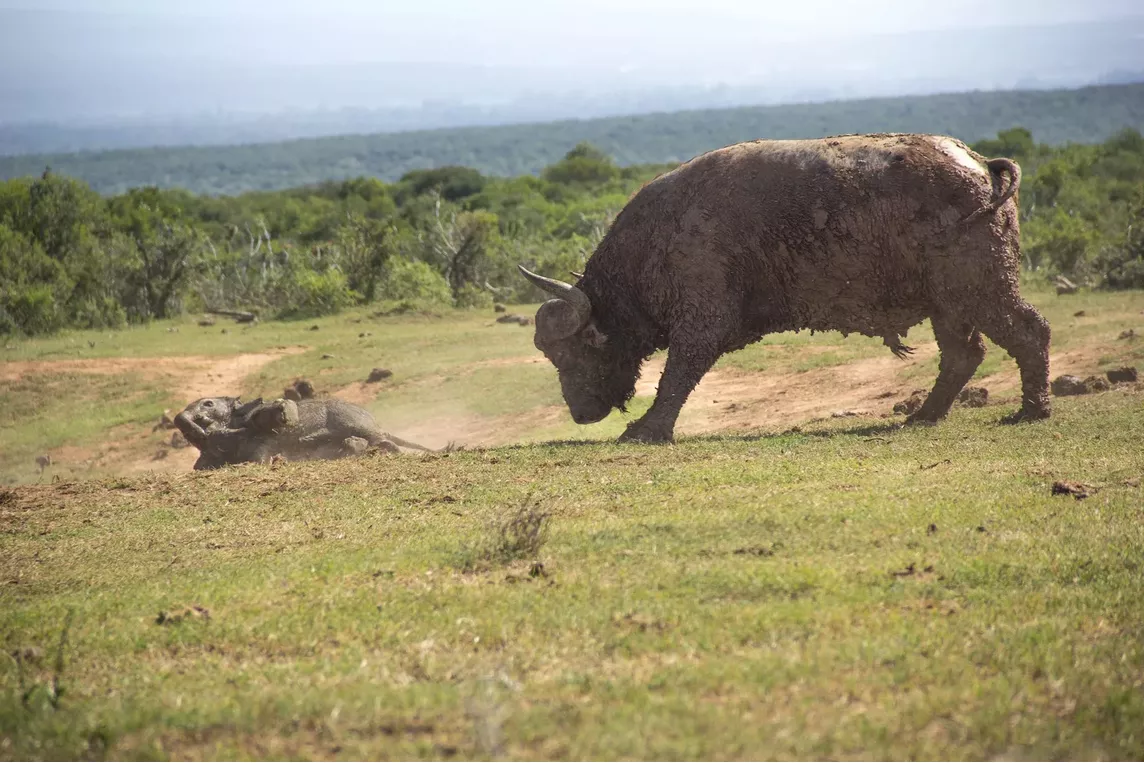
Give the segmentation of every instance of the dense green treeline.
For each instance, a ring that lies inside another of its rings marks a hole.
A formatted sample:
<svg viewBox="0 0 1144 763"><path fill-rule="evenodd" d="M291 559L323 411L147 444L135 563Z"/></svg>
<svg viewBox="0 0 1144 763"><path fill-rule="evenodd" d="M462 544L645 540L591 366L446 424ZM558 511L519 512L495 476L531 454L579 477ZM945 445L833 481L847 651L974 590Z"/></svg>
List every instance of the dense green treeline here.
<svg viewBox="0 0 1144 763"><path fill-rule="evenodd" d="M248 309L267 317L302 317L333 313L350 305L388 300L414 305L481 306L498 299L524 301L541 297L514 270L518 261L557 277L582 266L614 217L640 185L673 165L620 166L604 152L584 142L536 175L495 179L465 166L411 171L391 185L371 177L334 181L286 190L217 197L145 186L106 198L81 181L54 172L0 183L0 334L43 334L64 328L119 326L206 308ZM1025 268L1036 278L1058 273L1100 288L1144 287L1144 136L1129 128L1100 144L1057 147L1035 142L1029 131L1017 127L974 145L982 154L1015 157L1025 168L1020 197Z"/></svg>
<svg viewBox="0 0 1144 763"><path fill-rule="evenodd" d="M1042 141L1051 145L1100 142L1126 126L1144 131L1144 84L1087 87L1073 90L980 92L842 101L825 103L705 110L550 123L347 136L250 145L142 149L68 154L0 157L0 180L40 173L45 165L85 181L100 193L113 194L144 185L187 189L196 193L233 195L253 190L275 190L367 175L393 182L412 170L444 166L471 166L486 175L505 177L539 173L579 141L589 141L624 166L680 161L724 145L761 138L809 138L841 133L890 131L948 134L971 143L1018 124L1028 127Z"/></svg>

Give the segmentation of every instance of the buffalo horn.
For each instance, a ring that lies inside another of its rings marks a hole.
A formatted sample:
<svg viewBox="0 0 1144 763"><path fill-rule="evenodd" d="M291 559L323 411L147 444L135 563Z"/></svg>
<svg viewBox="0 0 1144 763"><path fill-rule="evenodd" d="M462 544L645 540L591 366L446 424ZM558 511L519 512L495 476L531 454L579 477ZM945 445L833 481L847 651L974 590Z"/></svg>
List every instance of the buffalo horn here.
<svg viewBox="0 0 1144 763"><path fill-rule="evenodd" d="M591 305L589 297L580 289L568 283L533 273L518 264L519 271L533 284L557 298L542 306L538 314L538 327L553 338L564 338L582 329L591 317ZM557 301L565 303L568 307L549 304Z"/></svg>

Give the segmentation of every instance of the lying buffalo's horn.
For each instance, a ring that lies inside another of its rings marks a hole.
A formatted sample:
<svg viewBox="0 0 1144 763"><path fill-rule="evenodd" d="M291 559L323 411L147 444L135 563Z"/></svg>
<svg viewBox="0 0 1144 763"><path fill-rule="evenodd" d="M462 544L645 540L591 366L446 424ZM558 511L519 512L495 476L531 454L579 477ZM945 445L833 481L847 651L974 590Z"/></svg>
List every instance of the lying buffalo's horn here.
<svg viewBox="0 0 1144 763"><path fill-rule="evenodd" d="M177 415L174 420L174 424L190 444L199 447L206 441L207 432L184 410Z"/></svg>
<svg viewBox="0 0 1144 763"><path fill-rule="evenodd" d="M571 275L575 278L579 279L583 278L584 273L575 271L569 271Z"/></svg>
<svg viewBox="0 0 1144 763"><path fill-rule="evenodd" d="M533 284L558 298L543 305L537 314L537 329L553 339L567 337L583 328L591 317L591 305L589 297L577 287L559 280L550 278L533 273L518 264L519 271Z"/></svg>

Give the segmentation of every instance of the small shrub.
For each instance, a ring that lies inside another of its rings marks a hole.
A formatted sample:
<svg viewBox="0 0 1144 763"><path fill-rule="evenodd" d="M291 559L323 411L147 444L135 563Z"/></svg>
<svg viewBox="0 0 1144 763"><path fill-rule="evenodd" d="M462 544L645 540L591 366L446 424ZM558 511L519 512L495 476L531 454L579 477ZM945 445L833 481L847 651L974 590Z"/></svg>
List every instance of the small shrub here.
<svg viewBox="0 0 1144 763"><path fill-rule="evenodd" d="M535 558L548 539L549 512L543 509L535 499L529 499L505 518L490 524L483 538L476 543L463 549L456 564L467 573L493 565L501 565L524 559Z"/></svg>
<svg viewBox="0 0 1144 763"><path fill-rule="evenodd" d="M487 291L473 284L469 283L462 286L457 292L455 304L458 308L474 308L487 309L491 307L493 302L491 294Z"/></svg>
<svg viewBox="0 0 1144 763"><path fill-rule="evenodd" d="M452 300L449 285L443 276L426 262L395 257L387 264L386 273L379 290L379 295L382 299L402 302L448 306Z"/></svg>
<svg viewBox="0 0 1144 763"><path fill-rule="evenodd" d="M289 288L290 297L288 306L284 308L278 317L285 318L309 318L334 314L355 303L355 294L348 287L346 278L341 271L331 269L321 273L306 269L294 273Z"/></svg>

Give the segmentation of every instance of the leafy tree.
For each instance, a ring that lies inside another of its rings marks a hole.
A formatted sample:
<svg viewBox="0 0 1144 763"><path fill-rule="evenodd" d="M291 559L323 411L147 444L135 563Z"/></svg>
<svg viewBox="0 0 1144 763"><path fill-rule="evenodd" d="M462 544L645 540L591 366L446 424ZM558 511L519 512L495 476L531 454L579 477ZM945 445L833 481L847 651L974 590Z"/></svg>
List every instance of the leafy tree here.
<svg viewBox="0 0 1144 763"><path fill-rule="evenodd" d="M1097 240L1096 232L1081 218L1058 209L1047 221L1036 227L1023 248L1025 258L1033 270L1046 266L1056 272L1077 276Z"/></svg>
<svg viewBox="0 0 1144 763"><path fill-rule="evenodd" d="M338 242L342 255L342 267L347 277L348 288L359 294L363 302L372 302L377 298L378 286L383 277L386 264L394 253L394 246L392 240L393 227L389 223L356 216L351 214L344 225L337 231Z"/></svg>
<svg viewBox="0 0 1144 763"><path fill-rule="evenodd" d="M581 142L566 154L562 160L546 168L542 174L543 178L556 184L573 184L596 185L605 183L618 177L620 173L613 159L589 143Z"/></svg>
<svg viewBox="0 0 1144 763"><path fill-rule="evenodd" d="M1010 129L1000 131L996 139L987 139L976 142L973 147L977 152L989 157L1008 157L1019 161L1033 155L1036 149L1032 134L1029 130L1023 127L1015 127Z"/></svg>
<svg viewBox="0 0 1144 763"><path fill-rule="evenodd" d="M56 331L65 325L67 316L62 307L71 286L62 264L46 255L38 243L0 223L0 334L22 333L31 335Z"/></svg>
<svg viewBox="0 0 1144 763"><path fill-rule="evenodd" d="M129 314L139 320L171 317L177 310L176 305L195 274L202 268L203 242L201 234L182 220L183 214L178 200L154 187L133 190L111 202L110 206L118 227L128 238L132 246L124 258L124 302Z"/></svg>
<svg viewBox="0 0 1144 763"><path fill-rule="evenodd" d="M499 229L497 217L491 213L483 211L469 212L443 211L439 202L436 209L435 224L431 234L431 255L441 269L450 286L455 301L460 301L463 293L470 304L476 300L472 290L481 286L490 250L499 244Z"/></svg>
<svg viewBox="0 0 1144 763"><path fill-rule="evenodd" d="M402 176L398 183L397 197L399 202L414 196L435 192L447 201L456 202L479 193L486 187L487 179L478 171L468 167L446 166L434 169L411 171Z"/></svg>
<svg viewBox="0 0 1144 763"><path fill-rule="evenodd" d="M1103 274L1104 284L1111 288L1144 288L1144 185L1142 185L1133 199L1122 236L1105 247L1098 258L1096 269Z"/></svg>

